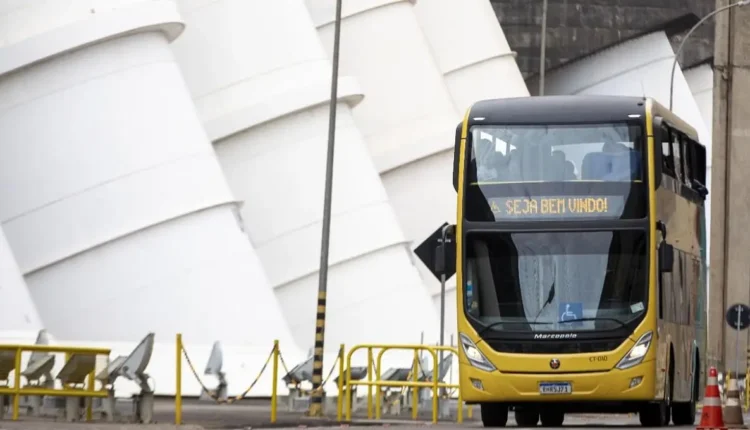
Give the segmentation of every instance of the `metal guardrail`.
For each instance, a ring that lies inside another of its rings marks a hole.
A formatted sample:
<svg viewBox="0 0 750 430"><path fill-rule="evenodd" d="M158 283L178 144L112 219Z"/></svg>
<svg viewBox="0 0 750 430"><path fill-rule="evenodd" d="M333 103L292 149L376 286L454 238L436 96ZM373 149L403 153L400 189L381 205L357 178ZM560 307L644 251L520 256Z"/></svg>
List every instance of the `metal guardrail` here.
<svg viewBox="0 0 750 430"><path fill-rule="evenodd" d="M12 371L14 371L13 386L5 387L0 387L0 395L9 395L13 397L12 412L12 420L18 420L21 396L48 396L71 397L85 397L90 398L99 397L106 398L108 394L107 390L103 387L97 391L95 380L95 368L87 372L85 385L82 389L62 381L62 388L55 388L21 385L22 370L22 353L27 352L57 353L65 355L66 366L74 356L92 356L105 355L109 357L112 349L104 348L95 348L49 345L0 345L0 352L12 352L14 356L14 363ZM91 401L86 408L86 420L90 421L93 415Z"/></svg>
<svg viewBox="0 0 750 430"><path fill-rule="evenodd" d="M430 389L432 397L432 422L437 424L439 411L440 389L451 390L458 393L457 423L463 422L463 402L458 385L440 382L439 353L445 352L458 355L458 348L446 346L412 345L363 344L354 346L347 354L344 345L340 346L337 358L320 389L329 381L338 367L336 414L338 422L351 421L352 411L352 389L357 386L367 386L367 417L373 419L373 406L375 406L375 419L381 419L382 411L381 404L384 394L382 388L391 387L412 389L412 418L417 420L420 389ZM103 354L109 359L111 349L36 344L38 345L0 345L0 371L5 371L7 380L13 379L13 386L0 386L0 394L13 397L12 420L18 420L21 396L52 396L63 397L106 398L113 393L105 384L97 388L95 357ZM182 367L184 359L203 392L218 403L231 404L245 398L257 383L270 364L272 369L272 384L270 422L276 424L278 415L278 387L280 366L289 373L279 346L279 341L275 341L267 359L258 375L242 394L226 399L219 398L203 383L185 348L181 334L177 334L175 356L175 424L182 425ZM65 364L54 380L62 387L34 385L22 384L22 378L30 378L22 372L22 356L24 352L65 354ZM382 380L382 360L385 353L392 350L413 351L414 359L409 375L410 381L392 381ZM353 353L367 349L368 361L366 380L352 381L351 365ZM420 380L420 374L425 375L420 368L419 352L427 352L432 358L433 365L432 374L428 381ZM91 421L93 417L93 402L89 401L86 407L86 420ZM373 388L379 393L373 402ZM472 416L471 406L468 411L468 417ZM299 391L308 395L313 391ZM374 361L374 350L379 350ZM10 372L14 372L12 378L8 378Z"/></svg>
<svg viewBox="0 0 750 430"><path fill-rule="evenodd" d="M439 401L439 388L458 389L457 423L463 423L463 402L458 385L445 383L439 381L438 351L445 351L458 354L457 348L444 346L412 345L363 344L354 346L348 353L346 357L346 377L342 385L342 378L339 378L339 400L346 391L345 410L345 421L351 421L352 413L352 399L349 394L354 386L367 386L368 390L367 399L367 415L369 419L373 418L372 388L377 388L378 394L375 399L375 419L381 419L381 396L380 389L383 387L412 388L412 418L416 420L418 416L419 389L430 389L432 393L432 423L438 423ZM414 360L411 373L412 381L387 381L381 380L382 360L384 353L393 350L401 350L414 351ZM352 355L359 350L367 350L367 381L351 381L351 363ZM432 381L419 381L419 351L427 352L433 359ZM373 352L376 349L380 350L377 355L376 364L377 372L373 368ZM342 414L340 406L336 416L341 422Z"/></svg>

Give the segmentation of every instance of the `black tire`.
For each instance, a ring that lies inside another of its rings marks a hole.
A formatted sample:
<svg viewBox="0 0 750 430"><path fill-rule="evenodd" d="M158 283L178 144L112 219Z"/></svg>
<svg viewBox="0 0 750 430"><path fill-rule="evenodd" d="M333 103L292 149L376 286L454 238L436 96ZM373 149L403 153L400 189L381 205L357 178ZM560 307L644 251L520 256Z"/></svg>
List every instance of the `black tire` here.
<svg viewBox="0 0 750 430"><path fill-rule="evenodd" d="M662 401L657 403L650 403L643 407L639 413L639 418L640 422L643 427L657 427L668 426L671 418L671 406L672 384L672 375L670 370L670 374L667 380L667 385L665 388L665 394L666 398Z"/></svg>
<svg viewBox="0 0 750 430"><path fill-rule="evenodd" d="M532 407L516 407L514 413L516 422L519 427L532 427L537 426L540 417L539 412L536 408Z"/></svg>
<svg viewBox="0 0 750 430"><path fill-rule="evenodd" d="M508 407L502 404L486 403L480 404L482 422L485 427L505 427L508 419Z"/></svg>
<svg viewBox="0 0 750 430"><path fill-rule="evenodd" d="M696 417L696 401L699 396L699 381L698 370L694 376L692 397L690 402L682 403L672 403L672 420L674 424L679 426L688 425L694 425Z"/></svg>
<svg viewBox="0 0 750 430"><path fill-rule="evenodd" d="M558 427L562 426L564 421L565 415L563 411L553 410L542 412L540 414L541 422L542 426L547 427Z"/></svg>

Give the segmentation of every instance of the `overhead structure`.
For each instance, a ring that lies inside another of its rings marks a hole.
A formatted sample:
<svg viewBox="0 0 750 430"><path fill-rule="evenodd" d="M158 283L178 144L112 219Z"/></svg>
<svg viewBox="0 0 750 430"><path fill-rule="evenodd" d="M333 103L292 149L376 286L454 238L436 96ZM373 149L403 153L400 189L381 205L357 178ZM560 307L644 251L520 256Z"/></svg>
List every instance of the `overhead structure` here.
<svg viewBox="0 0 750 430"><path fill-rule="evenodd" d="M0 229L0 343L27 343L32 342L42 328L42 324L36 309L9 245L1 228Z"/></svg>
<svg viewBox="0 0 750 430"><path fill-rule="evenodd" d="M675 55L669 40L671 36L685 32L699 20L694 14L688 14L654 28L642 32L615 44L605 47L590 54L557 67L547 70L545 78L545 95L572 95L576 94L605 95L647 96L655 99L665 106L669 106L670 86L670 76ZM674 99L674 112L696 129L702 142L710 142L711 139L700 111L681 69L677 67L675 72ZM527 85L532 95L538 94L538 75L527 80Z"/></svg>
<svg viewBox="0 0 750 430"><path fill-rule="evenodd" d="M180 0L181 11L188 25L185 34L172 46L202 120L235 195L245 203L241 211L251 242L255 245L299 347L305 350L312 347L314 338L327 135L331 66L302 0L221 0L210 2ZM334 178L330 265L327 298L326 351L337 352L340 343L415 343L425 331L428 339L436 339L436 314L410 255L396 217L350 110L364 97L357 83L343 70L340 78ZM381 39L368 28L372 40Z"/></svg>
<svg viewBox="0 0 750 430"><path fill-rule="evenodd" d="M464 112L476 101L493 98L526 97L529 93L515 59L515 54L511 49L490 2L486 0L427 0L416 2L414 9L418 22L424 33L458 114L449 125L455 127ZM387 189L398 197L400 221L409 239L417 244L429 236L432 231L444 221L455 222L455 192L451 184L453 154L452 150L453 134L443 136L443 147L437 153L408 167L409 179L401 175L384 175L383 179ZM455 277L446 283L446 335L455 334L456 328ZM421 262L419 266L434 295L435 304L439 307L439 282ZM433 206L432 202L446 202L439 205L440 210ZM415 204L421 201L432 203L428 205Z"/></svg>
<svg viewBox="0 0 750 430"><path fill-rule="evenodd" d="M156 332L157 342L173 342L175 333L182 332L192 345L209 347L218 338L228 345L252 345L269 351L275 338L291 348L291 338L258 259L242 230L236 203L197 115L169 45L184 29L176 4L170 0L117 0L102 2L74 0L64 1L30 2L22 8L5 1L0 9L3 36L0 48L0 220L42 318L57 339L65 341L137 342L145 333ZM174 345L163 354L156 347L152 363L155 380L174 379Z"/></svg>

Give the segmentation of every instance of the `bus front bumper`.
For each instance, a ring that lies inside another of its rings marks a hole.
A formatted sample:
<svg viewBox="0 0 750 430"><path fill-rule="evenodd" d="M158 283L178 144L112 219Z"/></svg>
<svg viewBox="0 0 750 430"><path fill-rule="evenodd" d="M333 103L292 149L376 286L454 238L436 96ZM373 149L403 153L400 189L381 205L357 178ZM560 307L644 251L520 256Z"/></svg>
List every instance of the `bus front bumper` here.
<svg viewBox="0 0 750 430"><path fill-rule="evenodd" d="M559 373L531 374L527 373L487 372L476 368L467 363L460 363L460 387L463 400L470 403L495 402L520 403L531 402L592 402L651 401L655 399L655 361L648 361L625 370L616 369L586 373ZM542 394L543 387L549 387L551 383L558 383L555 387L562 387L564 391L571 391L561 394Z"/></svg>

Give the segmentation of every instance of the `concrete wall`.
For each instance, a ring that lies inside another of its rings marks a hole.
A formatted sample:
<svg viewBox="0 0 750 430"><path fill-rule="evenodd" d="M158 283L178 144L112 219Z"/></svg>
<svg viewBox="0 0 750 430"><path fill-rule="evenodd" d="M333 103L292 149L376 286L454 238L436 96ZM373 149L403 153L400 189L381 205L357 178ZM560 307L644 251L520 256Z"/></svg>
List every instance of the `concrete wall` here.
<svg viewBox="0 0 750 430"><path fill-rule="evenodd" d="M748 337L747 330L738 333L726 324L723 318L728 307L737 303L750 304L750 254L750 237L747 233L750 208L750 188L748 184L747 167L750 163L750 127L747 120L750 116L750 103L745 95L750 93L750 25L750 7L744 6L716 16L716 49L714 57L717 70L723 70L727 72L714 76L713 152L712 188L711 267L710 313L711 331L709 338L710 350L722 352L715 359L720 368L744 372ZM717 0L715 6L719 7L735 3L728 0Z"/></svg>

